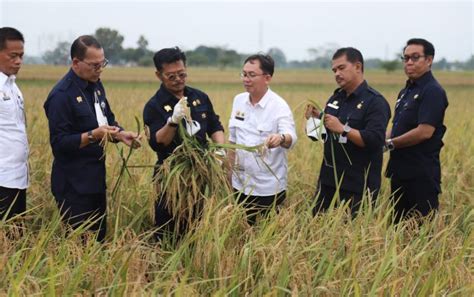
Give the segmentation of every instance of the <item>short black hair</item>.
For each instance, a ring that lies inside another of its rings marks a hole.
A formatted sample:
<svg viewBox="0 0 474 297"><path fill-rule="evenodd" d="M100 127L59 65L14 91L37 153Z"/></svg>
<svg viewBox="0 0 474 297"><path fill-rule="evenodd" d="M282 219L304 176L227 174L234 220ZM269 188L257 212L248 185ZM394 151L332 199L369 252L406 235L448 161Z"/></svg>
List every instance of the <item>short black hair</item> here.
<svg viewBox="0 0 474 297"><path fill-rule="evenodd" d="M419 45L423 46L423 51L425 56L430 56L434 57L435 53L435 49L432 43L424 39L420 38L412 38L407 41L406 45L403 50L403 53L408 45Z"/></svg>
<svg viewBox="0 0 474 297"><path fill-rule="evenodd" d="M102 47L101 45L95 37L90 35L83 35L74 40L74 41L71 46L71 60L75 58L82 60L85 58L86 52L88 47L93 47L97 49L101 49Z"/></svg>
<svg viewBox="0 0 474 297"><path fill-rule="evenodd" d="M186 67L186 57L184 53L178 46L171 48L164 48L155 53L153 58L154 64L157 70L161 72L163 69L163 64L168 64L180 61L184 61L183 62Z"/></svg>
<svg viewBox="0 0 474 297"><path fill-rule="evenodd" d="M255 54L250 56L245 59L244 64L250 61L253 61L258 60L260 63L260 69L264 72L262 73L267 74L273 77L275 64L273 58L269 55L258 53L260 54Z"/></svg>
<svg viewBox="0 0 474 297"><path fill-rule="evenodd" d="M358 49L351 47L345 47L343 48L339 48L334 54L332 58L332 60L334 60L341 57L345 55L348 61L353 64L359 62L361 63L362 67L362 73L364 70L364 60L362 54Z"/></svg>
<svg viewBox="0 0 474 297"><path fill-rule="evenodd" d="M20 41L24 43L24 38L21 32L20 33L17 29L10 27L3 27L1 28L0 29L0 50L2 50L6 47L6 43L8 40L13 41Z"/></svg>

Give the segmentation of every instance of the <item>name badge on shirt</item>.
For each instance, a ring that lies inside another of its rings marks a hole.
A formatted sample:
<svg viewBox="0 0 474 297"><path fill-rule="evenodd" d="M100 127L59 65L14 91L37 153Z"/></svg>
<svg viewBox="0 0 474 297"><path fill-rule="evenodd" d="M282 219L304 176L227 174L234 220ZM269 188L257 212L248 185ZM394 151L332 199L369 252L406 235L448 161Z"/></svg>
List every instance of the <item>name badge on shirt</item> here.
<svg viewBox="0 0 474 297"><path fill-rule="evenodd" d="M3 99L3 101L7 101L11 99L6 93L2 92L0 92L0 94Z"/></svg>
<svg viewBox="0 0 474 297"><path fill-rule="evenodd" d="M244 112L237 111L235 117L236 120L243 121L245 120L245 116Z"/></svg>
<svg viewBox="0 0 474 297"><path fill-rule="evenodd" d="M335 109L339 109L339 106L332 103L328 103L327 106L332 108Z"/></svg>

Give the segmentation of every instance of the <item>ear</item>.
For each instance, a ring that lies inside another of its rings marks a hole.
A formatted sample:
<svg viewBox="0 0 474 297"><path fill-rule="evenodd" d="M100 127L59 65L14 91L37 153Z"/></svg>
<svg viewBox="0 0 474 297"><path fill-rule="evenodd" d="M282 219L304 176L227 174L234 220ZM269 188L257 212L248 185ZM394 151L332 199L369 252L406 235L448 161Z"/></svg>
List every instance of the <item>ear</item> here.
<svg viewBox="0 0 474 297"><path fill-rule="evenodd" d="M161 74L157 69L155 72L156 77L161 81L162 81Z"/></svg>
<svg viewBox="0 0 474 297"><path fill-rule="evenodd" d="M72 64L71 66L75 69L77 69L78 65L80 61L78 58L73 58L72 60Z"/></svg>
<svg viewBox="0 0 474 297"><path fill-rule="evenodd" d="M433 61L434 57L432 56L427 56L426 59L429 64L430 68L431 68Z"/></svg>
<svg viewBox="0 0 474 297"><path fill-rule="evenodd" d="M272 76L270 75L266 75L265 77L265 81L267 85L269 85L272 79Z"/></svg>
<svg viewBox="0 0 474 297"><path fill-rule="evenodd" d="M362 72L362 63L360 62L356 62L355 64L356 70Z"/></svg>

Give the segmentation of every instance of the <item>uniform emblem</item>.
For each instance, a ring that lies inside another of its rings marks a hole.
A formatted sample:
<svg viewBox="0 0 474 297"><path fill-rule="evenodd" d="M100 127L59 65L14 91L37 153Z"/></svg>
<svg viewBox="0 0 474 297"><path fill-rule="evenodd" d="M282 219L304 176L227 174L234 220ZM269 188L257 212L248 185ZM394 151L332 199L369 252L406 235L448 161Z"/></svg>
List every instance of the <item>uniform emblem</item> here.
<svg viewBox="0 0 474 297"><path fill-rule="evenodd" d="M363 101L361 101L357 106L356 105L357 109L361 109L363 105Z"/></svg>
<svg viewBox="0 0 474 297"><path fill-rule="evenodd" d="M415 94L417 95L414 95L414 99L416 100L418 98L419 94Z"/></svg>
<svg viewBox="0 0 474 297"><path fill-rule="evenodd" d="M237 111L235 115L235 119L242 121L244 120L244 116L245 116L243 112Z"/></svg>
<svg viewBox="0 0 474 297"><path fill-rule="evenodd" d="M97 90L98 97L99 96L101 96L101 94L100 90Z"/></svg>
<svg viewBox="0 0 474 297"><path fill-rule="evenodd" d="M165 105L164 108L166 112L170 112L172 109L170 105Z"/></svg>
<svg viewBox="0 0 474 297"><path fill-rule="evenodd" d="M196 101L197 105L200 105L201 103L199 99L194 100Z"/></svg>
<svg viewBox="0 0 474 297"><path fill-rule="evenodd" d="M334 105L338 105L338 101L336 100L331 103Z"/></svg>
<svg viewBox="0 0 474 297"><path fill-rule="evenodd" d="M150 130L148 125L144 125L144 131L146 136L149 141L150 139Z"/></svg>
<svg viewBox="0 0 474 297"><path fill-rule="evenodd" d="M206 115L206 113L202 113L202 115L201 115L204 120L207 116Z"/></svg>
<svg viewBox="0 0 474 297"><path fill-rule="evenodd" d="M195 99L193 102L192 100L192 104L195 108L197 105L197 103Z"/></svg>
<svg viewBox="0 0 474 297"><path fill-rule="evenodd" d="M81 96L77 96L76 99L78 103L82 103L83 100Z"/></svg>
<svg viewBox="0 0 474 297"><path fill-rule="evenodd" d="M10 100L10 97L5 93L0 91L0 93L2 96L4 101L6 101Z"/></svg>

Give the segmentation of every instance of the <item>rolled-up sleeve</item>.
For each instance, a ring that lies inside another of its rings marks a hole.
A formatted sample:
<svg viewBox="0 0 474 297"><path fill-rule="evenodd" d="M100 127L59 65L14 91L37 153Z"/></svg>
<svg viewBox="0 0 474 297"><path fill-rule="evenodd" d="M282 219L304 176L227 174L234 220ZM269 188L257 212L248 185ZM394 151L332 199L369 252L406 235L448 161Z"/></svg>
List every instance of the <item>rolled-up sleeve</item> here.
<svg viewBox="0 0 474 297"><path fill-rule="evenodd" d="M445 92L443 89L432 86L426 88L423 95L423 99L420 103L420 106L418 112L418 124L427 124L436 127L442 125L443 120L445 111L448 105L447 97Z"/></svg>
<svg viewBox="0 0 474 297"><path fill-rule="evenodd" d="M366 124L364 129L359 130L361 136L363 140L366 147L370 149L377 149L382 148L385 142L385 136L387 125L391 115L390 108L388 104L384 98L380 96L376 96L370 105L367 110L366 118Z"/></svg>
<svg viewBox="0 0 474 297"><path fill-rule="evenodd" d="M73 130L73 121L74 119L71 106L68 103L67 93L59 92L54 92L49 97L45 106L46 115L49 121L50 141L53 151L64 152L72 152L80 149L81 138L81 134Z"/></svg>
<svg viewBox="0 0 474 297"><path fill-rule="evenodd" d="M295 145L297 141L297 137L295 128L295 124L292 112L288 105L286 104L282 106L278 116L278 133L281 134L288 134L291 136L292 140L290 147L291 148Z"/></svg>

